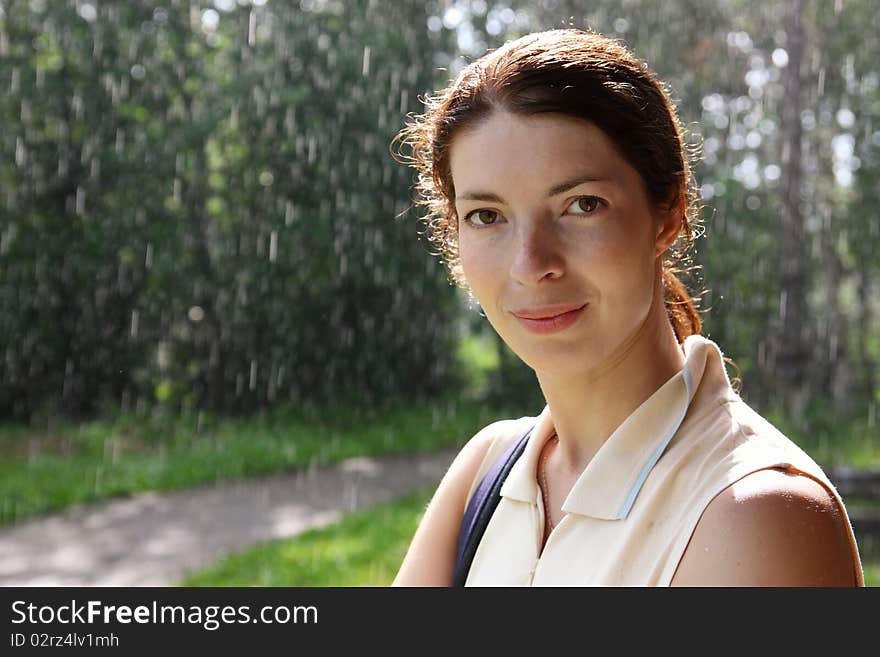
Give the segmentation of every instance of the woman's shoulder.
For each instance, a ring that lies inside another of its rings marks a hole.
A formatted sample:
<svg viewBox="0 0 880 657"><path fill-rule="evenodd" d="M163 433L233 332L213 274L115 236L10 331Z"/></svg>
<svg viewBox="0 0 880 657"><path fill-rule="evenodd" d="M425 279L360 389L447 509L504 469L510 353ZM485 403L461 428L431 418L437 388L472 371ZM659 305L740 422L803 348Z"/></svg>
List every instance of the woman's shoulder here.
<svg viewBox="0 0 880 657"><path fill-rule="evenodd" d="M464 444L445 473L423 515L394 583L396 585L449 585L453 579L457 541L463 514L475 479L481 478L484 466L496 454L516 436L516 430L527 417L519 420L505 420L494 422L480 430Z"/></svg>
<svg viewBox="0 0 880 657"><path fill-rule="evenodd" d="M658 470L668 476L674 475L690 482L704 504L713 499L722 489L754 472L770 468L801 472L816 480L836 494L833 485L820 465L805 450L732 391L730 395L714 398L703 403L698 410L684 421L659 465Z"/></svg>
<svg viewBox="0 0 880 657"><path fill-rule="evenodd" d="M475 434L462 449L461 453L468 452L467 458L474 466L470 486L465 499L469 500L485 474L496 460L504 453L508 446L530 427L534 426L538 418L531 416L524 416L516 419L504 419L498 420L484 427Z"/></svg>
<svg viewBox="0 0 880 657"><path fill-rule="evenodd" d="M845 512L834 494L820 481L799 471L764 469L739 479L720 492L705 509L695 529L673 579L674 585L753 586L849 586L862 584L861 567Z"/></svg>
<svg viewBox="0 0 880 657"><path fill-rule="evenodd" d="M527 416L516 419L503 419L497 420L481 428L460 448L457 459L472 462L476 460L491 464L495 458L501 455L513 440L522 435L522 431L534 424L536 418Z"/></svg>
<svg viewBox="0 0 880 657"><path fill-rule="evenodd" d="M736 395L723 405L731 438L719 459L716 471L718 482L700 516L675 575L673 584L687 584L807 586L850 585L862 582L858 552L842 499L820 465L804 450L762 415Z"/></svg>
<svg viewBox="0 0 880 657"><path fill-rule="evenodd" d="M799 471L822 483L824 487L833 489L833 486L822 468L811 455L763 415L757 411L737 395L733 395L723 406L725 410L725 423L733 435L731 461L740 470L754 466L757 469L776 467L784 470Z"/></svg>

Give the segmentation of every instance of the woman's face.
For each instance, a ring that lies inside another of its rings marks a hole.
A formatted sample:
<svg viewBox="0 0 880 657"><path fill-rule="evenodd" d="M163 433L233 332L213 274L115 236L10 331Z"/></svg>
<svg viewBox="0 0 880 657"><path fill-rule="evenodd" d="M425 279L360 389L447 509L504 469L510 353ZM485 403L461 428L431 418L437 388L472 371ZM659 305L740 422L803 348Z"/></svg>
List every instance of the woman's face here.
<svg viewBox="0 0 880 657"><path fill-rule="evenodd" d="M557 114L523 116L497 111L476 126L455 136L451 145L450 164L454 187L462 271L473 293L496 331L514 352L535 370L566 372L596 368L615 358L645 323L659 279L658 258L675 239L680 222L661 216L648 200L640 174L625 161L607 135L587 121Z"/></svg>

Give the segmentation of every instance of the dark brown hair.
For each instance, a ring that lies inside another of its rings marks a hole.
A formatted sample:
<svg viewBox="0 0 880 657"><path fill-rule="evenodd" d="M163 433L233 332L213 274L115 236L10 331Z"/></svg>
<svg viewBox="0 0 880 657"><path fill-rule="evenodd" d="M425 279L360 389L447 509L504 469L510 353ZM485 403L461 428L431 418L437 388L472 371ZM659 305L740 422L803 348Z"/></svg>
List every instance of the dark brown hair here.
<svg viewBox="0 0 880 657"><path fill-rule="evenodd" d="M486 119L496 108L523 115L557 113L589 120L607 134L643 180L649 198L657 207L682 210L683 222L676 244L663 261L664 303L679 342L702 329L695 301L677 275L683 271L698 225L700 209L690 166L690 153L684 142L682 129L665 87L648 67L618 42L595 33L574 29L559 29L526 35L490 52L466 67L446 89L425 99L426 113L413 117L391 144L409 148L409 153L392 151L396 159L417 169L418 204L425 206L428 238L448 266L452 280L466 288L458 252L458 221L454 206L455 194L448 160L453 135Z"/></svg>

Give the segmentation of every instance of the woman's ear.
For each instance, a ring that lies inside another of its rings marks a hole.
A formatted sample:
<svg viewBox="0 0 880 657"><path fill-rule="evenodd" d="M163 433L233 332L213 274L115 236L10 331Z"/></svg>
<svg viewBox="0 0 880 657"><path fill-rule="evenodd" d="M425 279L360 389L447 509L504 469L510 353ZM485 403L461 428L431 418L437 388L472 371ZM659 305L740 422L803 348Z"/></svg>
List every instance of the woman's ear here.
<svg viewBox="0 0 880 657"><path fill-rule="evenodd" d="M671 248L677 239L684 220L684 208L682 204L676 204L675 207L661 213L656 220L655 249L655 257L661 255Z"/></svg>

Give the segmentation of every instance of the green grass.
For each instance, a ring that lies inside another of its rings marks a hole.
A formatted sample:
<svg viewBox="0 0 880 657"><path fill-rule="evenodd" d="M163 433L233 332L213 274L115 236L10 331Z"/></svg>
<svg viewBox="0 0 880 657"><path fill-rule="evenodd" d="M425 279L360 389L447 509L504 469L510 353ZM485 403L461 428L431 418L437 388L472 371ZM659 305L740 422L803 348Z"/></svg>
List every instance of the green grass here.
<svg viewBox="0 0 880 657"><path fill-rule="evenodd" d="M17 425L0 426L0 525L80 504L151 490L170 490L219 481L273 474L314 465L328 464L352 456L429 451L460 445L484 425L504 415L504 411L489 408L484 404L459 400L428 402L389 402L380 408L364 409L348 403L324 408L283 406L249 418L233 419L192 416L177 417L120 415L112 420L62 424L46 429Z"/></svg>
<svg viewBox="0 0 880 657"><path fill-rule="evenodd" d="M863 564L864 573L866 586L871 587L880 587L880 561L873 562L867 562Z"/></svg>
<svg viewBox="0 0 880 657"><path fill-rule="evenodd" d="M284 539L265 543L226 558L214 565L187 578L181 585L209 587L215 586L328 587L388 586L395 576L434 488L415 493L399 500L347 516L337 524L321 529L307 532L293 539Z"/></svg>

